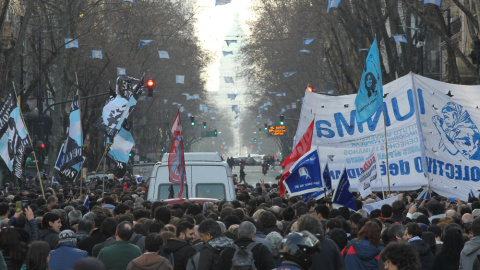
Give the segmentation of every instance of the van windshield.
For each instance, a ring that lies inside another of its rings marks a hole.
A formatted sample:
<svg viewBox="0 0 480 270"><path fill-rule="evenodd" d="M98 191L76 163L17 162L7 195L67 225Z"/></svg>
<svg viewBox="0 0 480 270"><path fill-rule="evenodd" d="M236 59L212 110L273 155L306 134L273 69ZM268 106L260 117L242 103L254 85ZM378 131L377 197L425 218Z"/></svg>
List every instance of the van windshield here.
<svg viewBox="0 0 480 270"><path fill-rule="evenodd" d="M197 184L196 187L196 191L197 197L204 198L226 199L225 192L225 186L222 184L207 184L203 183L201 184Z"/></svg>
<svg viewBox="0 0 480 270"><path fill-rule="evenodd" d="M178 197L178 193L180 189L180 185L169 183L165 184L160 184L158 188L158 198L163 200L164 199L168 199L169 193L169 187L172 186L173 186L173 198L177 198ZM184 192L185 194L185 189Z"/></svg>

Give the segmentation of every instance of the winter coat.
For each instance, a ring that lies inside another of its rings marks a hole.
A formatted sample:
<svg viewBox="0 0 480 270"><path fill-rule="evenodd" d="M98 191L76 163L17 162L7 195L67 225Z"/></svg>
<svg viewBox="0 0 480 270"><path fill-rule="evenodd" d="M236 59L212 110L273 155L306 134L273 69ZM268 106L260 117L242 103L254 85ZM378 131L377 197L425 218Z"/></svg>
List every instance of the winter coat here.
<svg viewBox="0 0 480 270"><path fill-rule="evenodd" d="M79 242L85 239L91 235L87 232L83 231L78 231L75 235L77 239L77 242Z"/></svg>
<svg viewBox="0 0 480 270"><path fill-rule="evenodd" d="M183 240L178 238L168 239L161 254L162 256L167 257L169 253L173 253L174 261L174 270L185 270L189 259L195 254L195 250L190 244Z"/></svg>
<svg viewBox="0 0 480 270"><path fill-rule="evenodd" d="M142 253L145 252L145 236L133 232L133 234L129 240L129 242L133 244L138 246L142 252ZM116 240L115 236L112 236L105 241L105 243L104 247L107 247L113 244Z"/></svg>
<svg viewBox="0 0 480 270"><path fill-rule="evenodd" d="M44 229L39 232L39 240L41 240L47 242L50 246L51 249L54 249L56 244L57 244L58 238L59 233L52 229Z"/></svg>
<svg viewBox="0 0 480 270"><path fill-rule="evenodd" d="M81 259L88 257L88 252L78 249L76 245L70 242L62 242L57 245L55 249L50 251L50 259L48 263L50 270L73 269L74 263Z"/></svg>
<svg viewBox="0 0 480 270"><path fill-rule="evenodd" d="M321 253L315 253L312 257L312 269L337 270L344 270L346 269L344 260L342 256L338 247L334 241L321 235L316 235L320 241L321 245Z"/></svg>
<svg viewBox="0 0 480 270"><path fill-rule="evenodd" d="M273 257L272 253L268 249L267 247L261 244L257 244L252 250L253 256L255 263L255 267L258 269L275 269L276 267ZM217 263L216 269L220 270L231 269L232 259L235 251L234 247L231 246L224 249L220 254ZM251 243L255 241L249 238L239 238L233 243L241 247L245 247Z"/></svg>
<svg viewBox="0 0 480 270"><path fill-rule="evenodd" d="M475 236L465 243L464 247L461 252L460 257L460 263L459 270L471 270L474 262L477 257L477 255L480 255L480 236Z"/></svg>
<svg viewBox="0 0 480 270"><path fill-rule="evenodd" d="M379 255L383 248L383 247L373 247L367 239L361 239L357 242L353 241L346 254L345 259L346 270L378 270L378 261Z"/></svg>
<svg viewBox="0 0 480 270"><path fill-rule="evenodd" d="M88 252L89 256L92 256L93 247L97 244L101 243L106 241L106 239L102 232L98 229L95 229L90 236L79 242L78 241L78 246L79 248Z"/></svg>
<svg viewBox="0 0 480 270"><path fill-rule="evenodd" d="M429 245L424 241L420 239L418 240L410 241L409 243L416 249L419 254L420 259L422 266L422 270L428 270L432 269L435 258L435 256L431 251L431 249Z"/></svg>
<svg viewBox="0 0 480 270"><path fill-rule="evenodd" d="M139 247L130 243L127 241L120 240L122 241L116 241L111 245L102 249L99 253L97 259L103 262L106 270L125 270L128 264L134 259L142 255Z"/></svg>
<svg viewBox="0 0 480 270"><path fill-rule="evenodd" d="M148 254L144 254L137 258L131 261L128 265L126 270L173 270L173 268L170 262L165 258L155 253L150 253Z"/></svg>
<svg viewBox="0 0 480 270"><path fill-rule="evenodd" d="M223 235L212 239L205 244L200 252L199 260L197 270L211 270L215 269L215 265L221 252L225 248L233 244L234 241L230 239Z"/></svg>
<svg viewBox="0 0 480 270"><path fill-rule="evenodd" d="M459 268L459 257L458 259L453 261L447 260L445 255L446 251L444 250L436 255L435 258L433 266L431 269L440 270L458 270Z"/></svg>

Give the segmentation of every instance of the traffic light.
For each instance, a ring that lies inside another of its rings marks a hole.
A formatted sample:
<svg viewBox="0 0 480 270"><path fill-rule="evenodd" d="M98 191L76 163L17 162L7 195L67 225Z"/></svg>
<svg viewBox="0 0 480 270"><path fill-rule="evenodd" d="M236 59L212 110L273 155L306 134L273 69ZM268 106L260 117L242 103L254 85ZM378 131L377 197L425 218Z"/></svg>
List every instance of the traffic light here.
<svg viewBox="0 0 480 270"><path fill-rule="evenodd" d="M45 152L45 143L41 141L37 141L36 144L36 148L37 152L41 153L44 152Z"/></svg>
<svg viewBox="0 0 480 270"><path fill-rule="evenodd" d="M147 83L146 83L148 91L148 96L151 97L153 96L153 88L155 83L154 82L152 79L147 80Z"/></svg>
<svg viewBox="0 0 480 270"><path fill-rule="evenodd" d="M219 145L221 146L219 147L223 149L223 145Z"/></svg>
<svg viewBox="0 0 480 270"><path fill-rule="evenodd" d="M251 148L253 148L253 145L251 145Z"/></svg>
<svg viewBox="0 0 480 270"><path fill-rule="evenodd" d="M260 127L259 129L259 133L260 135L262 131Z"/></svg>
<svg viewBox="0 0 480 270"><path fill-rule="evenodd" d="M203 122L203 128L206 129L207 127L206 122Z"/></svg>
<svg viewBox="0 0 480 270"><path fill-rule="evenodd" d="M266 124L264 124L264 130L268 130L268 125Z"/></svg>
<svg viewBox="0 0 480 270"><path fill-rule="evenodd" d="M254 142L255 143L257 143L257 139L255 137Z"/></svg>
<svg viewBox="0 0 480 270"><path fill-rule="evenodd" d="M194 126L195 124L195 117L193 116L190 117L191 122L191 126Z"/></svg>
<svg viewBox="0 0 480 270"><path fill-rule="evenodd" d="M308 83L306 90L310 92L313 92L313 87L309 84Z"/></svg>
<svg viewBox="0 0 480 270"><path fill-rule="evenodd" d="M280 125L284 125L284 115L280 115Z"/></svg>
<svg viewBox="0 0 480 270"><path fill-rule="evenodd" d="M214 135L217 136L217 129L214 130Z"/></svg>

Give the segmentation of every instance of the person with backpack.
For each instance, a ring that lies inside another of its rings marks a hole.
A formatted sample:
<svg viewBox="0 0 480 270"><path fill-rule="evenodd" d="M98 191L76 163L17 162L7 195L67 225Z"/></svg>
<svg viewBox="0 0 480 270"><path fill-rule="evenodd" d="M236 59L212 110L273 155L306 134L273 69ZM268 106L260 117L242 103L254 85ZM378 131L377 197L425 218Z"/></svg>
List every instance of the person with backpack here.
<svg viewBox="0 0 480 270"><path fill-rule="evenodd" d="M238 238L234 243L234 244L224 249L219 256L216 269L218 270L235 269L257 269L262 270L277 269L272 254L266 246L262 244L253 241L256 231L255 225L248 221L243 221L238 228Z"/></svg>
<svg viewBox="0 0 480 270"><path fill-rule="evenodd" d="M215 270L215 265L220 254L223 249L233 244L233 240L223 235L219 224L215 221L211 219L206 219L200 223L198 229L200 236L201 240L204 244L201 250L194 255L189 261L187 266L187 270Z"/></svg>
<svg viewBox="0 0 480 270"><path fill-rule="evenodd" d="M317 237L308 231L304 231L300 232L293 232L288 235L285 240L282 251L280 252L282 260L282 264L276 270L282 270L286 269L293 270L308 270L312 265L312 256L317 253L321 251L321 244Z"/></svg>

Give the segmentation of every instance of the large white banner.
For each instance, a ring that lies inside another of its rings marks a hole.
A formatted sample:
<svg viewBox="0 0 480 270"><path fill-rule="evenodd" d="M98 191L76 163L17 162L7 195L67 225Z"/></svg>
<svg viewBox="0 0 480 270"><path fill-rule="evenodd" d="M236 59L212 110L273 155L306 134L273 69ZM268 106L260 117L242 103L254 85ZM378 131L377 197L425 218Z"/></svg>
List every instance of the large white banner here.
<svg viewBox="0 0 480 270"><path fill-rule="evenodd" d="M327 96L306 91L299 123L294 143L301 137L313 119L315 122L314 133L311 144L319 147L322 162L328 161L333 184L335 188L343 165L345 162L352 189L356 190L359 175L367 157L373 146L376 150L380 173L383 181L372 183L372 190L381 191L383 184L386 191L390 182L390 190L403 190L416 189L430 181L432 189L442 195L467 199L470 188L475 191L479 188L480 172L480 132L474 123L480 123L480 111L477 107L480 102L480 86L471 86L453 85L432 80L413 74L409 74L384 86L384 98L386 133L382 106L367 122L360 124L356 123L354 105L355 95L337 96ZM389 182L387 176L385 134L387 135Z"/></svg>

